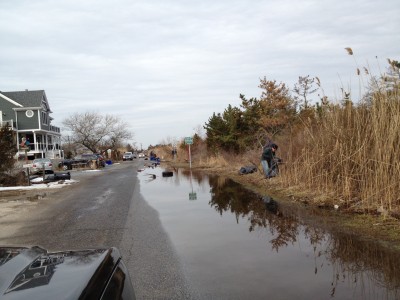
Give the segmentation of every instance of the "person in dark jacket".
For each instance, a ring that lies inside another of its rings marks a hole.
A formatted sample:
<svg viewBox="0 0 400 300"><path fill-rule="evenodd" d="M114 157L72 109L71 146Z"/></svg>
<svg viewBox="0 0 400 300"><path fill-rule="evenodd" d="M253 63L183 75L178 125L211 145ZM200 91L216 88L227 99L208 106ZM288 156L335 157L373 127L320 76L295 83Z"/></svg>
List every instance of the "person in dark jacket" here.
<svg viewBox="0 0 400 300"><path fill-rule="evenodd" d="M266 178L270 178L276 176L277 174L276 162L274 161L275 155L276 150L279 149L277 145L273 143L273 144L264 148L261 159L261 162L264 172Z"/></svg>

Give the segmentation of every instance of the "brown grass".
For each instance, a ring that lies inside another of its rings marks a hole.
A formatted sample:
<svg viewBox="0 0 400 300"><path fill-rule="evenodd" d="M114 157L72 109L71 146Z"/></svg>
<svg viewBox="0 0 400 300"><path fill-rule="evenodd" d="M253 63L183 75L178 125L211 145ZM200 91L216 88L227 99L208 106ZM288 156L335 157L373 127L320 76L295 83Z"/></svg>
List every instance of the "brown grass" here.
<svg viewBox="0 0 400 300"><path fill-rule="evenodd" d="M353 106L349 104L344 107L337 106L331 107L325 118L318 120L304 131L308 134L303 135L302 151L295 153L290 153L288 166L284 175L284 181L287 186L302 184L306 188L323 194L334 193L345 207L351 209L360 209L364 211L375 211L379 209L383 211L394 212L399 210L400 170L398 145L400 144L400 104L397 94L377 93L370 105Z"/></svg>

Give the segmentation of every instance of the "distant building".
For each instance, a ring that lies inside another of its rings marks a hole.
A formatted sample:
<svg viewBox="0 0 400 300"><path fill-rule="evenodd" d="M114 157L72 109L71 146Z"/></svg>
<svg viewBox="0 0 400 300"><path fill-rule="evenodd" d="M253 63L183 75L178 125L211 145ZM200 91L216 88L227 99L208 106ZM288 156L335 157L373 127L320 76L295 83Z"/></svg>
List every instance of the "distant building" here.
<svg viewBox="0 0 400 300"><path fill-rule="evenodd" d="M63 153L61 149L61 137L60 128L50 125L53 119L50 115L52 112L49 105L47 97L44 90L31 91L25 90L26 91L4 92L0 92L0 126L9 126L13 129L18 147L18 156L21 157L27 155L28 159L41 158L45 157L50 159L54 158L63 157Z"/></svg>

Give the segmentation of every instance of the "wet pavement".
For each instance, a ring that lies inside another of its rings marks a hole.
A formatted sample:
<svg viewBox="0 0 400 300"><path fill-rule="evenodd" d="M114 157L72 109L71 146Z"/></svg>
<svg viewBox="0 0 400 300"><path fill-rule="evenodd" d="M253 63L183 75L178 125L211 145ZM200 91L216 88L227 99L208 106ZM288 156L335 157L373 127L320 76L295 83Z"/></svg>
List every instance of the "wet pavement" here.
<svg viewBox="0 0 400 300"><path fill-rule="evenodd" d="M15 195L16 199L10 199L10 193L0 204L0 245L7 246L27 246L38 245L50 251L76 250L115 247L119 249L125 264L129 270L137 299L197 299L196 294L186 280L178 257L172 245L159 220L157 211L150 207L140 194L140 186L136 170L146 162L136 160L114 165L97 172L87 172L75 171L71 173L71 177L79 182L60 189L49 189L20 191ZM41 199L27 199L39 192L45 193ZM18 207L8 207L14 203L20 203ZM2 208L7 210L3 216L1 214Z"/></svg>
<svg viewBox="0 0 400 300"><path fill-rule="evenodd" d="M167 169L173 172L171 177L163 168L145 168L139 175L141 193L150 206L158 212L160 220L182 262L188 281L203 299L400 299L400 270L397 266L400 256L398 252L383 248L373 241L360 240L358 236L343 233L329 226L330 215L322 215L304 207L281 202L266 195L257 195L245 189L238 184L226 178L211 176L180 169Z"/></svg>

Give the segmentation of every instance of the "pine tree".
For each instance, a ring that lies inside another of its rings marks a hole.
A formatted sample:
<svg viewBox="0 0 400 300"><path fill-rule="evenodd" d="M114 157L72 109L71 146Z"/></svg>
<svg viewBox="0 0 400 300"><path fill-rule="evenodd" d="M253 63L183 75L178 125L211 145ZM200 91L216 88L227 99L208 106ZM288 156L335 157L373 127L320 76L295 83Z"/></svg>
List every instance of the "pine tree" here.
<svg viewBox="0 0 400 300"><path fill-rule="evenodd" d="M209 150L215 153L217 153L219 149L223 148L223 138L228 131L228 127L226 122L223 118L220 113L216 114L217 113L213 113L213 116L209 118L208 122L204 124L204 129L206 130L207 142L207 146Z"/></svg>
<svg viewBox="0 0 400 300"><path fill-rule="evenodd" d="M0 172L5 172L10 170L14 165L14 158L13 158L17 151L14 136L12 129L8 126L5 126L0 128Z"/></svg>
<svg viewBox="0 0 400 300"><path fill-rule="evenodd" d="M281 131L293 121L296 111L296 103L291 97L288 89L284 83L278 83L274 81L267 80L264 76L264 79L261 79L259 87L263 90L260 101L261 115L259 122L259 125L267 132L273 136L280 133Z"/></svg>

